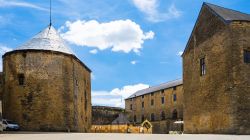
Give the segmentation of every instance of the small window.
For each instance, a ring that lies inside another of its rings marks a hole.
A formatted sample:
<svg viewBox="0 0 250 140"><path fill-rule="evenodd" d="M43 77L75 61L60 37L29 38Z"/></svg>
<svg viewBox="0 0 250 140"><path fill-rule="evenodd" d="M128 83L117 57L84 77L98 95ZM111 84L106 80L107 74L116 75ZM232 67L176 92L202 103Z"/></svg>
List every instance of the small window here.
<svg viewBox="0 0 250 140"><path fill-rule="evenodd" d="M165 98L163 97L161 97L161 103L164 104L165 102Z"/></svg>
<svg viewBox="0 0 250 140"><path fill-rule="evenodd" d="M164 93L164 90L161 90L161 93Z"/></svg>
<svg viewBox="0 0 250 140"><path fill-rule="evenodd" d="M151 93L151 96L155 95L153 94L155 93Z"/></svg>
<svg viewBox="0 0 250 140"><path fill-rule="evenodd" d="M132 101L132 98L130 98L130 101Z"/></svg>
<svg viewBox="0 0 250 140"><path fill-rule="evenodd" d="M75 80L75 85L78 86L78 80Z"/></svg>
<svg viewBox="0 0 250 140"><path fill-rule="evenodd" d="M201 58L200 61L200 76L201 76L205 75L206 71L205 58Z"/></svg>
<svg viewBox="0 0 250 140"><path fill-rule="evenodd" d="M161 120L165 120L165 112L163 110L161 113Z"/></svg>
<svg viewBox="0 0 250 140"><path fill-rule="evenodd" d="M144 95L142 95L141 97L143 100L144 96Z"/></svg>
<svg viewBox="0 0 250 140"><path fill-rule="evenodd" d="M176 109L175 109L172 114L172 118L175 119L179 118L178 117L178 114Z"/></svg>
<svg viewBox="0 0 250 140"><path fill-rule="evenodd" d="M87 98L87 93L85 89L84 95L85 101L84 105L85 103L84 107L85 105L85 112L87 109L87 103L88 99Z"/></svg>
<svg viewBox="0 0 250 140"><path fill-rule="evenodd" d="M176 94L173 94L173 100L174 102L178 99L177 98Z"/></svg>
<svg viewBox="0 0 250 140"><path fill-rule="evenodd" d="M250 51L244 50L244 62L246 63L250 63Z"/></svg>
<svg viewBox="0 0 250 140"><path fill-rule="evenodd" d="M132 110L132 104L130 104L130 110Z"/></svg>
<svg viewBox="0 0 250 140"><path fill-rule="evenodd" d="M154 100L152 98L151 100L151 106L155 105L154 104Z"/></svg>
<svg viewBox="0 0 250 140"><path fill-rule="evenodd" d="M175 87L174 85L173 90L176 90L176 86Z"/></svg>
<svg viewBox="0 0 250 140"><path fill-rule="evenodd" d="M137 122L137 119L135 114L134 117L134 122Z"/></svg>
<svg viewBox="0 0 250 140"><path fill-rule="evenodd" d="M142 108L144 108L144 102L142 102L141 106L142 104Z"/></svg>
<svg viewBox="0 0 250 140"><path fill-rule="evenodd" d="M141 118L142 123L145 119L143 114L141 117Z"/></svg>
<svg viewBox="0 0 250 140"><path fill-rule="evenodd" d="M151 121L154 121L155 119L154 113L151 113Z"/></svg>
<svg viewBox="0 0 250 140"><path fill-rule="evenodd" d="M18 74L18 79L19 85L24 85L24 81L25 79L24 74Z"/></svg>

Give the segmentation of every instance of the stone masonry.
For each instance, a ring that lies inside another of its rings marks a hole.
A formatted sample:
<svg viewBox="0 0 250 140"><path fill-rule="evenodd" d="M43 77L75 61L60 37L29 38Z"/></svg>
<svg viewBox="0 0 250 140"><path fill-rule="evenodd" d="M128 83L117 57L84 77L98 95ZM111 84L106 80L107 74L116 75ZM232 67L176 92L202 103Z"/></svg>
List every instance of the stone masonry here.
<svg viewBox="0 0 250 140"><path fill-rule="evenodd" d="M210 4L204 3L186 48L183 55L183 78L184 100L184 133L206 133L229 134L250 134L250 77L250 64L245 64L243 54L244 50L250 50L250 18L246 20L239 18L238 20L236 16L245 17L250 16L242 13ZM201 59L204 59L205 63L205 74L201 74Z"/></svg>

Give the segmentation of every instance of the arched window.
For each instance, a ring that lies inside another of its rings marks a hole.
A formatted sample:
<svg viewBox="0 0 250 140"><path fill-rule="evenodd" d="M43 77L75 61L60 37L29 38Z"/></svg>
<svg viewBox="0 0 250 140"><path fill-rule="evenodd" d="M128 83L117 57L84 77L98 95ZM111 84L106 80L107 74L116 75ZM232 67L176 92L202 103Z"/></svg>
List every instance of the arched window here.
<svg viewBox="0 0 250 140"><path fill-rule="evenodd" d="M154 113L151 113L151 121L154 121L155 120Z"/></svg>
<svg viewBox="0 0 250 140"><path fill-rule="evenodd" d="M161 113L161 120L165 120L165 112L163 110Z"/></svg>
<svg viewBox="0 0 250 140"><path fill-rule="evenodd" d="M172 114L172 118L175 119L177 119L178 115L177 110L175 109Z"/></svg>
<svg viewBox="0 0 250 140"><path fill-rule="evenodd" d="M137 119L135 114L134 117L134 122L137 122Z"/></svg>

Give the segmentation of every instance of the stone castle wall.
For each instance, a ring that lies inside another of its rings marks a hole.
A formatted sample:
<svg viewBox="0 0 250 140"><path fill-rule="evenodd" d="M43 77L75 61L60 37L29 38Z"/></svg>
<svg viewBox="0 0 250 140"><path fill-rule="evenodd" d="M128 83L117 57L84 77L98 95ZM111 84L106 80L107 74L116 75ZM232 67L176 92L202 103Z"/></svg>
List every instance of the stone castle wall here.
<svg viewBox="0 0 250 140"><path fill-rule="evenodd" d="M244 63L244 50L250 51L250 22L234 22L230 25L232 40L231 53L230 60L232 64L230 69L230 73L232 74L233 83L232 88L232 92L235 96L235 102L237 103L236 108L237 128L237 133L240 134L250 134L250 81L250 64Z"/></svg>
<svg viewBox="0 0 250 140"><path fill-rule="evenodd" d="M201 12L187 47L183 56L183 64L184 106L184 133L209 133L238 134L245 133L249 134L249 109L250 105L249 100L249 74L249 65L243 64L243 52L242 48L243 46L247 47L249 43L249 29L244 28L240 29L234 26L230 26L217 16L216 16L204 6ZM206 74L203 76L200 75L200 59L205 57L206 69ZM240 127L242 131L239 130Z"/></svg>
<svg viewBox="0 0 250 140"><path fill-rule="evenodd" d="M119 115L121 113L125 112L125 110L121 108L114 107L100 106L92 106L92 125L108 125L112 123L112 121L116 119Z"/></svg>
<svg viewBox="0 0 250 140"><path fill-rule="evenodd" d="M21 127L21 130L42 131L69 131L86 132L90 130L91 124L91 95L90 72L77 58L63 53L48 51L24 51L16 51L5 54L3 58L3 114L4 118L13 120L19 123ZM24 75L24 84L20 85L19 81L20 75Z"/></svg>

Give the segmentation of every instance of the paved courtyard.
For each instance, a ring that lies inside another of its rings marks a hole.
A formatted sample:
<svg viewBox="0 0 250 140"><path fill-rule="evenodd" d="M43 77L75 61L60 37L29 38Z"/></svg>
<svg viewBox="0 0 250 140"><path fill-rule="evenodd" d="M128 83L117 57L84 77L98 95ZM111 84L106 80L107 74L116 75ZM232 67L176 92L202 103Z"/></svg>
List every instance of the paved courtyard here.
<svg viewBox="0 0 250 140"><path fill-rule="evenodd" d="M250 140L250 135L184 135L177 135L157 134L113 134L115 133L110 134L104 133L106 134L94 133L14 133L10 134L0 134L0 140L72 140L83 140L81 139L88 140Z"/></svg>

